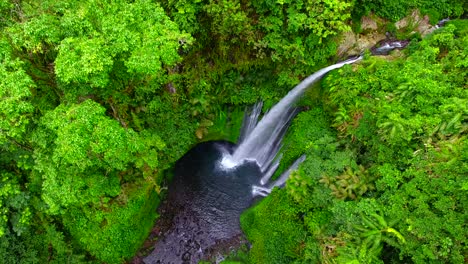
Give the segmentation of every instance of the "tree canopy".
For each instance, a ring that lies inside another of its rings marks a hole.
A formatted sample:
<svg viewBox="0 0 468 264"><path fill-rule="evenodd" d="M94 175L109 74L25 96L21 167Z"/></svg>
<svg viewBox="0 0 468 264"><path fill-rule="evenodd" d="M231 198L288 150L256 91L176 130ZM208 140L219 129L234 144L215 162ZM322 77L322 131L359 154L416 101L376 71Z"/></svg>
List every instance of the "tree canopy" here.
<svg viewBox="0 0 468 264"><path fill-rule="evenodd" d="M123 263L135 255L158 217L156 211L171 178L170 168L196 142L212 139L235 140L244 107L262 99L266 110L305 76L338 60L337 49L345 31L364 33L360 26L362 16L380 17L378 26L396 37L408 37L412 41L405 51L383 58L367 56L362 63L333 72L301 101L304 111L299 114L286 138L282 167L304 153L309 157L282 190L277 190L242 216L242 227L254 247L245 255L248 263L461 263L467 260L466 221L468 104L467 86L468 44L466 19L454 20L424 39L418 34L395 28L392 23L418 9L434 24L443 17L458 18L466 15L466 1L456 0L433 1L347 0L288 1L195 0L173 1L126 0L110 1L101 0L25 1L0 0L0 255L5 263Z"/></svg>

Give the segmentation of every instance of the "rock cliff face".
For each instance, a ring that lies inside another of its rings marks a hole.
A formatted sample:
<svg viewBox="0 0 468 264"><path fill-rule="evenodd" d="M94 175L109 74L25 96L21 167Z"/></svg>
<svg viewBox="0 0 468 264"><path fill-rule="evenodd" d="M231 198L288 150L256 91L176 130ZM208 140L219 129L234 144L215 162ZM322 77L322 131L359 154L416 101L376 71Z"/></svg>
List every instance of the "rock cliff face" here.
<svg viewBox="0 0 468 264"><path fill-rule="evenodd" d="M392 41L398 39L402 40L414 34L418 34L424 36L434 31L437 27L430 24L428 15L422 16L419 10L415 10L408 16L394 23L372 15L362 17L358 30L358 32L351 31L343 33L340 38L340 43L337 54L340 57L353 56L361 53L366 50L379 46L385 42Z"/></svg>
<svg viewBox="0 0 468 264"><path fill-rule="evenodd" d="M437 27L438 26L432 26L429 22L429 17L426 15L422 16L419 11L420 10L414 10L411 15L406 17L395 23L395 27L399 30L403 29L404 30L408 30L408 29L412 30L411 33L415 33L417 32L421 34L421 36L424 36L428 34L433 32Z"/></svg>

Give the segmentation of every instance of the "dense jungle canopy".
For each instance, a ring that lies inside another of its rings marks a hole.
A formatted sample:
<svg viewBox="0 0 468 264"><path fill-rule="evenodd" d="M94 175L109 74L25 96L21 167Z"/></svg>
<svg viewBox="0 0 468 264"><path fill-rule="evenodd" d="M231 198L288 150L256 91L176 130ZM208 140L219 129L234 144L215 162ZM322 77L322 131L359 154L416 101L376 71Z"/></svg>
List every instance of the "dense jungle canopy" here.
<svg viewBox="0 0 468 264"><path fill-rule="evenodd" d="M123 0L0 0L0 263L123 263L130 260L142 245L158 216L156 210L170 180L170 169L180 157L198 142L215 139L236 140L244 107L263 99L266 110L306 76L345 57L338 49L347 31L361 37L373 30L392 38L410 40L407 48L382 57L366 55L363 61L332 72L301 101L302 111L294 121L285 141L283 167L304 153L308 158L293 175L284 189L278 189L242 215L240 223L253 247L229 256L234 263L468 263L468 23L466 19L467 2L463 0L300 0L296 1L190 0L177 1ZM415 30L416 24L400 28L393 23L411 14L416 9L433 25L443 18L451 18L443 27L423 36ZM363 17L377 21L375 29L363 29Z"/></svg>

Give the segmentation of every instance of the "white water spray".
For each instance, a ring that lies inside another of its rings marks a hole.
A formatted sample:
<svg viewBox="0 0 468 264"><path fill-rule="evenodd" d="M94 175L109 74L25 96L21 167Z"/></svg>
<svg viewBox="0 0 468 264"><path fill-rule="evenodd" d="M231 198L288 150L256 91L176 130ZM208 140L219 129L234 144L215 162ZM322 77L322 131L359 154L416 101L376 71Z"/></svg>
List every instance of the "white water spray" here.
<svg viewBox="0 0 468 264"><path fill-rule="evenodd" d="M250 114L245 115L241 132L237 148L232 155L226 155L221 162L221 166L225 168L232 168L248 160L256 162L264 174L260 182L260 186L254 186L253 191L253 195L267 195L273 187L284 185L291 172L296 169L306 156L302 156L294 162L292 166L282 174L278 180L272 184L266 184L278 167L281 159L281 155L277 156L278 152L281 147L281 141L286 132L290 122L297 112L294 105L303 94L306 89L321 78L330 71L355 62L361 60L362 56L348 60L329 66L318 71L306 78L293 89L268 112L264 116L258 123L258 119L262 108L262 103L257 103L253 108Z"/></svg>

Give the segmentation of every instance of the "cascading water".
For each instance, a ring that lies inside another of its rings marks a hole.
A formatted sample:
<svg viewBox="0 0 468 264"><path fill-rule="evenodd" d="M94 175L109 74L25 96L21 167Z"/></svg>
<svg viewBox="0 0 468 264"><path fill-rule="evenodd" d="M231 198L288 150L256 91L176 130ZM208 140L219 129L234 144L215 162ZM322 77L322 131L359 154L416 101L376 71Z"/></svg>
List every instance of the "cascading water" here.
<svg viewBox="0 0 468 264"><path fill-rule="evenodd" d="M293 89L280 101L257 123L262 106L261 102L256 104L250 114L245 115L243 125L237 148L233 154L226 153L221 162L221 166L228 170L242 164L246 161L255 161L258 165L264 175L260 181L260 186L253 186L253 195L265 195L269 193L273 187L283 185L292 170L296 169L306 157L300 157L275 183L267 185L267 182L274 173L278 167L282 156L277 154L281 146L281 141L288 127L290 122L297 112L294 105L303 94L306 89L330 71L363 59L360 57L344 61L324 68L311 75L301 82Z"/></svg>
<svg viewBox="0 0 468 264"><path fill-rule="evenodd" d="M275 186L283 186L293 170L297 169L306 156L299 157L275 182L268 182L280 164L281 156L278 152L281 147L281 140L285 134L290 122L297 112L294 104L303 93L305 89L329 71L362 59L358 58L339 63L323 69L310 76L293 89L258 122L263 104L258 103L244 117L241 134L237 145L224 141L215 141L200 143L183 156L176 164L174 170L174 178L170 185L167 200L160 208L162 223L169 223L162 233L157 235L158 240L151 254L143 259L146 264L179 263L195 264L201 259L208 259L213 253L218 251L232 243L239 244L242 236L239 220L241 213L251 205L256 195L267 196Z"/></svg>

